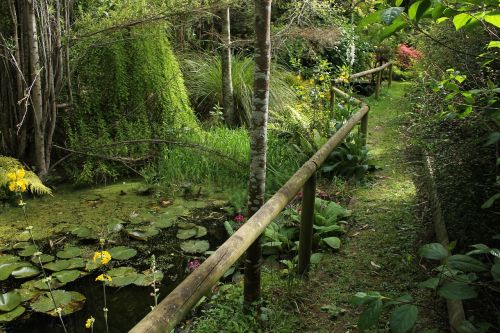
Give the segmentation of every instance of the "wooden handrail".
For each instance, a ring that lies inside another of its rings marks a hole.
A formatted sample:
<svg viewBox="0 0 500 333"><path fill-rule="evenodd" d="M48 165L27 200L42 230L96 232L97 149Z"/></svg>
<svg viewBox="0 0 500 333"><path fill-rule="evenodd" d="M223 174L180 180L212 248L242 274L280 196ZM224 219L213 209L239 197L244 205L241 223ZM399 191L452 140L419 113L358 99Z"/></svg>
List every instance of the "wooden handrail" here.
<svg viewBox="0 0 500 333"><path fill-rule="evenodd" d="M194 271L188 276L152 311L128 332L131 333L152 333L169 332L176 326L223 275L244 253L253 242L263 233L266 228L279 214L324 162L330 154L345 138L358 122L366 117L370 107L360 101L361 108L289 179L259 210Z"/></svg>
<svg viewBox="0 0 500 333"><path fill-rule="evenodd" d="M245 252L254 241L263 233L266 228L295 196L304 185L310 183L309 190L312 194L308 196L314 197L314 181L309 181L331 153L345 138L358 122L361 122L361 130L365 145L367 132L369 107L362 101L353 97L337 88L332 86L332 92L344 99L360 106L359 110L286 182L259 210L194 271L188 276L152 311L141 320L129 333L151 333L170 332L187 314L197 303L217 282L223 275ZM386 67L393 66L391 61L378 67L351 75L350 78L356 78L375 73L381 73ZM300 267L303 274L307 269L309 262L307 256L311 249L305 248ZM307 221L308 227L301 230L301 234L308 228L312 227L311 221Z"/></svg>
<svg viewBox="0 0 500 333"><path fill-rule="evenodd" d="M392 62L388 62L378 67L364 71L357 73L353 74L348 78L353 78L351 79L357 78L371 74L373 74L379 72L383 70L389 66L392 65Z"/></svg>

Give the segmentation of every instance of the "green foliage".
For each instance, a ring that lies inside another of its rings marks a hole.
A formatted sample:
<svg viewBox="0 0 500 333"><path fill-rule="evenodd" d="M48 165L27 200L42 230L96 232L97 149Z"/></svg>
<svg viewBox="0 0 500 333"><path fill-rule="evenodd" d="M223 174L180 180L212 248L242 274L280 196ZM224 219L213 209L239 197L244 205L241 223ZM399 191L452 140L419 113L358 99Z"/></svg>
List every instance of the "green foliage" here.
<svg viewBox="0 0 500 333"><path fill-rule="evenodd" d="M344 233L344 229L341 224L342 220L350 215L351 212L334 202L316 198L315 200L314 223L313 227L314 231L313 238L315 249L320 247L328 249L331 248L336 250L340 248L340 240L337 236ZM285 210L266 228L262 242L263 252L266 255L270 255L282 253L289 255L298 250L299 237L300 215L295 208L290 208Z"/></svg>
<svg viewBox="0 0 500 333"><path fill-rule="evenodd" d="M221 57L217 55L211 55L207 54L199 55L191 55L184 55L183 68L187 88L192 102L194 106L201 118L207 118L209 113L217 106L222 104L222 80ZM235 110L240 121L240 123L248 125L251 118L252 108L252 96L254 72L254 59L238 55L233 57L232 62L232 74L234 93ZM269 109L271 117L287 112L288 107L295 104L296 100L296 96L289 84L289 75L283 69L276 65L272 65Z"/></svg>
<svg viewBox="0 0 500 333"><path fill-rule="evenodd" d="M8 191L7 188L9 181L7 174L13 172L20 169L24 169L23 165L16 159L14 158L0 155L0 188L4 188L6 196ZM34 172L30 171L26 171L23 178L26 182L27 188L31 193L41 195L51 195L53 191L42 183L42 182Z"/></svg>
<svg viewBox="0 0 500 333"><path fill-rule="evenodd" d="M190 328L190 332L197 333L229 333L262 332L285 333L297 331L298 325L298 319L296 315L291 315L286 309L289 300L281 298L276 299L273 295L272 290L277 288L282 293L286 287L282 280L277 280L274 274L263 271L263 301L255 305L260 310L259 321L255 313L256 309L247 314L243 313L242 295L243 289L242 284L226 284L219 287L217 292L206 300L206 302L199 305L202 314L194 320L193 327Z"/></svg>
<svg viewBox="0 0 500 333"><path fill-rule="evenodd" d="M73 47L75 79L78 84L74 110L64 119L68 138L68 145L74 149L107 157L139 158L158 154L157 147L146 144L126 144L109 146L114 142L153 138L179 138L187 131L197 131L198 127L197 121L190 107L181 72L165 32L167 26L163 23L154 23L132 28L115 30L105 36L101 35L85 39ZM119 163L100 158L84 155L84 159L74 159L67 171L78 183L101 182L128 173L128 169ZM97 21L87 22L85 17L75 25L81 34L93 29L97 26L105 26L114 18L101 18Z"/></svg>
<svg viewBox="0 0 500 333"><path fill-rule="evenodd" d="M491 248L484 244L476 244L471 247L475 249L465 254L459 254L451 255L445 247L438 243L424 244L419 250L419 254L426 259L439 261L444 263L433 270L437 275L419 284L419 287L435 290L436 294L447 300L465 300L477 298L479 294L477 290L481 288L489 292L497 293L496 285L500 282L500 250ZM418 315L418 306L408 294L395 299L383 296L377 292L364 293L359 291L353 298L351 302L358 306L364 305L365 309L360 316L358 326L361 330L369 328L377 324L382 312L380 307L393 307L389 319L391 332L398 333L410 332L416 323ZM469 321L465 321L460 325L469 327L471 332L476 332L480 327Z"/></svg>

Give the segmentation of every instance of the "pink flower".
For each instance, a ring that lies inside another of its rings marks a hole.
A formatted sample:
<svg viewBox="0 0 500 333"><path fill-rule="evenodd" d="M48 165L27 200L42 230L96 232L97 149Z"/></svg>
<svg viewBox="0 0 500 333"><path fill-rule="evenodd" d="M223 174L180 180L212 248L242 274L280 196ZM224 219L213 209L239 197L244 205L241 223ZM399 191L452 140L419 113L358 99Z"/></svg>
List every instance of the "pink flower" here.
<svg viewBox="0 0 500 333"><path fill-rule="evenodd" d="M422 53L419 51L405 44L401 44L398 46L397 53L397 58L399 63L402 67L407 68L411 67L414 61L422 57Z"/></svg>
<svg viewBox="0 0 500 333"><path fill-rule="evenodd" d="M245 217L243 215L239 214L237 215L232 219L236 222L239 223L241 223L245 221Z"/></svg>
<svg viewBox="0 0 500 333"><path fill-rule="evenodd" d="M187 267L187 271L190 272L194 271L196 269L201 265L201 261L198 259L194 259L190 261L189 260Z"/></svg>

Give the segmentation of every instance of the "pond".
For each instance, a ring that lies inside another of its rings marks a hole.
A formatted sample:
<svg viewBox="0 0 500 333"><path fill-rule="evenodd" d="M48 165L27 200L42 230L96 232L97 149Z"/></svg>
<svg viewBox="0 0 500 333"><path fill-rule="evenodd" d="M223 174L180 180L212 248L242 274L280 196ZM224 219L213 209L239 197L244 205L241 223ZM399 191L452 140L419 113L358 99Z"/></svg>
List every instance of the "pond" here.
<svg viewBox="0 0 500 333"><path fill-rule="evenodd" d="M0 295L0 332L64 332L48 293L43 274L36 263L39 257L44 261L44 270L47 276L52 276L50 282L63 313L75 311L62 316L68 332L90 332L85 327L86 320L91 316L95 317L94 332L105 332L103 313L104 301L102 282L96 281L96 277L103 273L111 275L112 279L106 286L109 332L126 332L145 316L154 304L152 283L151 260L153 254L156 259L156 273L154 277L162 280L158 286L160 300L179 284L196 264L207 256L206 250L213 250L227 238L223 222L231 218L232 209L224 198L224 193L213 189L193 188L189 185L165 192L149 188L137 182L126 182L93 189L61 189L55 196L27 200L27 215L25 219L20 208L4 206L0 214ZM112 259L106 265L99 265L100 257L94 262L94 252L100 252L102 239L106 239L103 248L111 253ZM32 231L37 247L33 247L29 232L25 229L28 225L33 226ZM19 315L14 320L8 321L17 311ZM38 249L43 255L33 255Z"/></svg>

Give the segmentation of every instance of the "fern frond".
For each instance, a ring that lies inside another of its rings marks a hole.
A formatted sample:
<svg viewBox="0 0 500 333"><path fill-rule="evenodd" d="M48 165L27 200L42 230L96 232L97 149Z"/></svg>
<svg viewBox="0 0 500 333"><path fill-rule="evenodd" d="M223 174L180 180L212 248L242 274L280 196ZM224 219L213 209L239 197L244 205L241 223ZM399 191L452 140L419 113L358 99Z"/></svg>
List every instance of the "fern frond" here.
<svg viewBox="0 0 500 333"><path fill-rule="evenodd" d="M7 174L23 167L23 166L17 159L10 157L0 155L0 187L5 187L9 184L9 179L7 178ZM24 178L28 186L29 191L34 194L41 195L52 195L52 191L49 187L45 186L39 178L34 172L30 171L26 171Z"/></svg>

